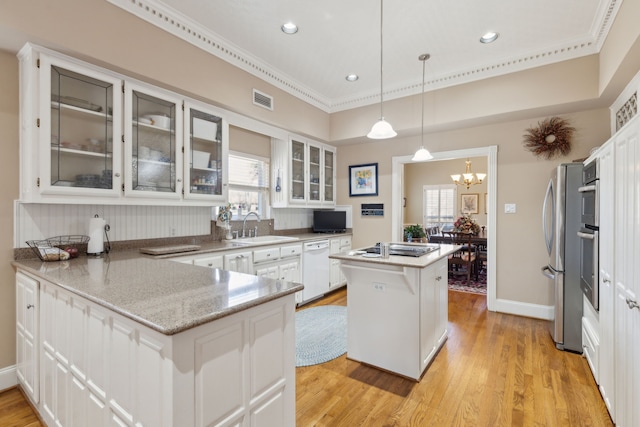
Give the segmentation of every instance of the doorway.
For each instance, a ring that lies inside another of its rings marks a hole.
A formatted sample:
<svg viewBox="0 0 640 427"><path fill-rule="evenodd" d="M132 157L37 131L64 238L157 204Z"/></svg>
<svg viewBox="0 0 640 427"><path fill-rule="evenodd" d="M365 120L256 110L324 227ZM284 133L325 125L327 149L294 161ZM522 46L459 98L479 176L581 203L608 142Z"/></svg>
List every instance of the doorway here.
<svg viewBox="0 0 640 427"><path fill-rule="evenodd" d="M497 146L484 147L432 153L433 159L426 163L443 160L464 159L468 157L487 157L487 178L486 178L488 198L486 203L488 208L487 217L487 240L488 244L487 263L487 309L495 312L496 300L496 247L497 181ZM403 210L404 165L412 162L412 155L396 156L392 158L392 191L393 195L392 212L392 241L401 241L403 234Z"/></svg>

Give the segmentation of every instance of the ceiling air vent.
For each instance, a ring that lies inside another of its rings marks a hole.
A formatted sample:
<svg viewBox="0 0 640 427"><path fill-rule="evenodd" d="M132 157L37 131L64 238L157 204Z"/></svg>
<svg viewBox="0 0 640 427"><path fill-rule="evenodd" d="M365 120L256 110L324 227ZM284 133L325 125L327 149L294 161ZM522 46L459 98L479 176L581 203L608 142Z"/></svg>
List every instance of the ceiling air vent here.
<svg viewBox="0 0 640 427"><path fill-rule="evenodd" d="M257 105L270 110L273 111L273 97L270 96L255 89L253 89L253 105Z"/></svg>

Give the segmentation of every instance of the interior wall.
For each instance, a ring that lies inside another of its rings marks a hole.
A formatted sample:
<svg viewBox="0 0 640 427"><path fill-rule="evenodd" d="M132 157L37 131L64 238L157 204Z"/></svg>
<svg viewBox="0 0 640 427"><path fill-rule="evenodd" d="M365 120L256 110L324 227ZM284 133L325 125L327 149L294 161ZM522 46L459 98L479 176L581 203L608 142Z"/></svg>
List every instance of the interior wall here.
<svg viewBox="0 0 640 427"><path fill-rule="evenodd" d="M13 259L13 201L18 198L19 180L18 160L19 156L19 142L18 63L14 55L0 50L0 95L0 141L2 145L2 156L0 156L0 211L0 228L5 231L0 234L0 369L15 364L15 273L10 263Z"/></svg>
<svg viewBox="0 0 640 427"><path fill-rule="evenodd" d="M229 150L262 157L266 158L270 158L271 154L271 138L268 136L254 132L234 126L229 126Z"/></svg>
<svg viewBox="0 0 640 427"><path fill-rule="evenodd" d="M425 147L433 152L498 145L497 162L497 267L496 272L497 298L534 304L552 305L547 279L540 274L540 267L548 263L541 230L542 203L551 171L557 164L587 157L592 148L600 145L609 138L609 116L607 108L573 113L564 116L576 129L572 150L568 156L548 160L536 157L522 146L522 136L528 128L535 126L546 117L539 117L425 135ZM339 147L337 158L337 204L353 206L353 248L364 247L380 241L390 241L392 232L391 215L391 190L392 156L410 156L420 145L419 137L376 141ZM348 197L348 165L378 163L379 197ZM382 203L385 209L383 217L360 216L360 203ZM516 214L504 214L504 206L507 202L516 204ZM412 182L406 181L405 186L413 186Z"/></svg>
<svg viewBox="0 0 640 427"><path fill-rule="evenodd" d="M103 0L57 0L53 2L46 0L31 0L24 2L3 2L0 17L0 26L25 35L29 41L89 62L184 94L211 104L225 108L273 125L325 141L329 135L329 118L328 114L228 63L138 18ZM274 97L274 111L253 104L252 88Z"/></svg>
<svg viewBox="0 0 640 427"><path fill-rule="evenodd" d="M404 195L406 202L403 212L404 216L403 224L424 224L423 213L423 186L431 185L453 184L450 174L462 174L465 170L465 159L457 159L404 164ZM461 209L461 195L466 194L478 194L478 213L471 215L480 226L486 226L487 220L485 197L487 193L487 185L485 180L483 183L471 186L468 190L465 186L457 186L456 201L457 205L456 216L458 216ZM487 161L486 157L474 157L469 159L471 163L471 171L475 173L487 173L486 167Z"/></svg>

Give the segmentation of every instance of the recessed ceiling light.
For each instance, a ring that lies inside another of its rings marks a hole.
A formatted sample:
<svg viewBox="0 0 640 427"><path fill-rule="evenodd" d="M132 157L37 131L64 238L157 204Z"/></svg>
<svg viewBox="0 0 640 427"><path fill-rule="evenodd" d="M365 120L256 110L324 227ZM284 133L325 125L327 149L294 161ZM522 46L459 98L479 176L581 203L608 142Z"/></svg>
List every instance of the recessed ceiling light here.
<svg viewBox="0 0 640 427"><path fill-rule="evenodd" d="M359 76L355 74L350 74L346 76L346 80L350 82L353 82L358 80L359 78Z"/></svg>
<svg viewBox="0 0 640 427"><path fill-rule="evenodd" d="M297 33L298 29L297 25L291 22L289 22L282 25L281 28L282 31L287 34L293 34Z"/></svg>
<svg viewBox="0 0 640 427"><path fill-rule="evenodd" d="M487 32L480 38L480 42L485 44L494 42L499 36L499 33L493 32Z"/></svg>

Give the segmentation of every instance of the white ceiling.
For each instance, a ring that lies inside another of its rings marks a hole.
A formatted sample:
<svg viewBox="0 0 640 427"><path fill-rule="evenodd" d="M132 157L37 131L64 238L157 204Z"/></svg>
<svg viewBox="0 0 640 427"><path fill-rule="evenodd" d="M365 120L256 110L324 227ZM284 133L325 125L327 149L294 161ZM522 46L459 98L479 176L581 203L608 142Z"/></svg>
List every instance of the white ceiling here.
<svg viewBox="0 0 640 427"><path fill-rule="evenodd" d="M380 102L380 2L368 0L333 0L313 1L291 0L135 0L106 0L172 33L328 112L343 110ZM426 65L427 90L459 84L595 53L599 51L622 0L541 0L529 1L507 0L385 0L383 13L384 79L385 100L420 93L423 67L417 56L423 53L432 54ZM479 37L488 30L499 32L500 36L493 44L480 44ZM300 29L296 35L286 35L279 28L287 21L294 21ZM356 72L360 77L356 83L346 82L345 75Z"/></svg>

